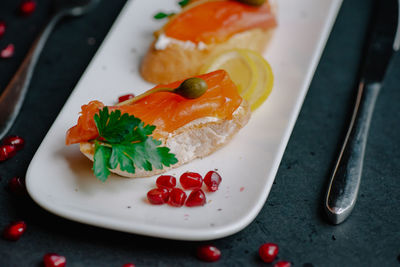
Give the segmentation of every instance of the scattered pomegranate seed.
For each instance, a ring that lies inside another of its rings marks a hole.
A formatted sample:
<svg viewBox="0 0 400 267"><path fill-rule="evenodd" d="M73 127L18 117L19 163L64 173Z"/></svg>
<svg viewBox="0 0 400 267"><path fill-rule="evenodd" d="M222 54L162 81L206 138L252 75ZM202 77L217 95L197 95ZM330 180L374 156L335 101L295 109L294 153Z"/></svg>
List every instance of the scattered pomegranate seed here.
<svg viewBox="0 0 400 267"><path fill-rule="evenodd" d="M1 49L0 56L2 58L11 58L14 54L14 52L15 48L13 44L9 44L7 47L2 50Z"/></svg>
<svg viewBox="0 0 400 267"><path fill-rule="evenodd" d="M213 171L209 171L206 175L204 179L204 182L207 186L209 190L213 192L217 191L220 183L221 183L222 179L220 175L217 172Z"/></svg>
<svg viewBox="0 0 400 267"><path fill-rule="evenodd" d="M44 255L43 259L44 267L65 267L66 265L66 258L63 256L59 255L55 253L48 253Z"/></svg>
<svg viewBox="0 0 400 267"><path fill-rule="evenodd" d="M189 189L189 190L201 188L203 181L202 177L200 174L193 172L185 172L187 173L183 173L180 178L180 182L183 188L185 189Z"/></svg>
<svg viewBox="0 0 400 267"><path fill-rule="evenodd" d="M259 249L259 255L264 262L268 263L272 263L276 257L278 253L279 249L278 245L273 243L266 243L262 245L261 245Z"/></svg>
<svg viewBox="0 0 400 267"><path fill-rule="evenodd" d="M11 145L1 145L0 148L0 162L3 161L4 161L12 157L16 154L16 150L15 146Z"/></svg>
<svg viewBox="0 0 400 267"><path fill-rule="evenodd" d="M128 263L126 264L125 264L121 267L134 267L136 266L132 263Z"/></svg>
<svg viewBox="0 0 400 267"><path fill-rule="evenodd" d="M32 0L23 0L20 5L19 8L21 14L25 16L29 16L30 15L35 11L36 7L36 1Z"/></svg>
<svg viewBox="0 0 400 267"><path fill-rule="evenodd" d="M279 261L275 263L274 266L275 267L291 267L291 263L287 261Z"/></svg>
<svg viewBox="0 0 400 267"><path fill-rule="evenodd" d="M23 138L18 136L12 135L14 136L7 136L7 137L3 139L2 144L5 145L12 145L16 148L16 152L17 151L21 150L24 146L25 142Z"/></svg>
<svg viewBox="0 0 400 267"><path fill-rule="evenodd" d="M204 193L201 189L196 189L192 191L188 197L187 201L186 201L185 205L189 207L199 206L203 206L206 202L206 197Z"/></svg>
<svg viewBox="0 0 400 267"><path fill-rule="evenodd" d="M122 96L121 95L118 99L119 104L120 103L125 101L127 100L135 97L134 94L127 94Z"/></svg>
<svg viewBox="0 0 400 267"><path fill-rule="evenodd" d="M174 176L168 175L163 175L159 177L158 177L156 181L156 183L159 188L171 188L171 189L175 187L176 185L176 178Z"/></svg>
<svg viewBox="0 0 400 267"><path fill-rule="evenodd" d="M183 206L187 197L186 193L181 189L179 188L175 188L170 192L170 196L168 204L172 206L179 207Z"/></svg>
<svg viewBox="0 0 400 267"><path fill-rule="evenodd" d="M8 240L15 241L19 239L25 231L27 226L25 222L23 221L18 221L12 223L5 228L3 232L3 237Z"/></svg>
<svg viewBox="0 0 400 267"><path fill-rule="evenodd" d="M25 194L26 190L25 183L23 179L19 177L12 177L8 182L8 187L9 191L13 193L18 195L22 195Z"/></svg>
<svg viewBox="0 0 400 267"><path fill-rule="evenodd" d="M6 25L5 22L0 20L0 39L4 34L6 29Z"/></svg>
<svg viewBox="0 0 400 267"><path fill-rule="evenodd" d="M147 197L150 203L152 204L159 205L168 202L169 194L169 190L165 188L156 188L151 190L147 193Z"/></svg>
<svg viewBox="0 0 400 267"><path fill-rule="evenodd" d="M197 248L197 256L200 260L210 262L214 262L219 260L221 256L221 253L219 249L214 246L209 245L205 245Z"/></svg>

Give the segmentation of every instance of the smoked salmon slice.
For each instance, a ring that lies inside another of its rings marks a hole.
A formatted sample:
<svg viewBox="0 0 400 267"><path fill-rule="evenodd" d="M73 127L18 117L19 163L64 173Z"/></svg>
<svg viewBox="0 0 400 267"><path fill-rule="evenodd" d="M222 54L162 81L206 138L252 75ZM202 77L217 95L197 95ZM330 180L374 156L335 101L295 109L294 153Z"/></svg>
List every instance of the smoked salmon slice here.
<svg viewBox="0 0 400 267"><path fill-rule="evenodd" d="M202 79L207 83L208 87L207 91L200 97L195 99L187 99L179 95L169 92L160 92L154 93L130 105L108 107L111 110L119 109L123 113L127 113L139 118L146 124L155 125L156 129L153 135L167 132L171 133L177 129L197 119L211 117L226 120L230 120L234 111L240 106L242 99L237 90L236 86L232 81L226 71L222 70L218 70L211 73L195 76ZM71 128L67 131L66 140L67 145L88 141L97 137L98 133L94 120L94 116L105 105L99 101L92 101L82 107L81 114L76 125ZM184 81L178 81L169 84L155 86L158 87L176 88Z"/></svg>
<svg viewBox="0 0 400 267"><path fill-rule="evenodd" d="M193 1L192 7L189 6L177 15L173 16L163 29L166 36L183 41L190 41L196 43L202 42L206 44L220 43L225 41L235 34L254 28L269 29L276 26L276 18L272 12L270 4L267 2L261 6L257 7L231 0L216 0L212 1Z"/></svg>

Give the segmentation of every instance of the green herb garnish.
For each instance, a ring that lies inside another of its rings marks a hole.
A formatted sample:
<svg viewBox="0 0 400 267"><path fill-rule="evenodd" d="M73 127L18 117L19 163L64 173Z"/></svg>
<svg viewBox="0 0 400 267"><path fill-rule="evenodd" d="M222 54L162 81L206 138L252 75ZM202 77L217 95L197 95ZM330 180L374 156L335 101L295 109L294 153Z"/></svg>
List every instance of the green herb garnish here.
<svg viewBox="0 0 400 267"><path fill-rule="evenodd" d="M172 16L176 13L168 13L160 12L155 15L154 16L155 19L161 19Z"/></svg>
<svg viewBox="0 0 400 267"><path fill-rule="evenodd" d="M145 125L140 119L126 113L122 114L120 110L116 110L109 113L108 108L104 107L100 112L93 117L100 136L94 140L95 148L93 170L96 177L103 182L107 179L110 173L109 169L114 169L118 167L123 171L134 173L137 167L151 172L154 168L161 169L165 166L170 166L178 162L174 154L169 153L169 148L160 146L162 141L157 140L150 136L157 127L150 125Z"/></svg>
<svg viewBox="0 0 400 267"><path fill-rule="evenodd" d="M190 0L183 0L178 3L181 7L187 6L185 5L189 4Z"/></svg>

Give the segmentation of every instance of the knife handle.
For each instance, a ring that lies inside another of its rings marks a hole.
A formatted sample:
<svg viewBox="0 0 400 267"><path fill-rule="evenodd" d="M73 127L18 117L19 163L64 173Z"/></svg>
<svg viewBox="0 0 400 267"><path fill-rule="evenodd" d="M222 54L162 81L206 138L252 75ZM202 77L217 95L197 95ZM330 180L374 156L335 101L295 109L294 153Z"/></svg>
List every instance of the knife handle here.
<svg viewBox="0 0 400 267"><path fill-rule="evenodd" d="M356 201L360 183L364 156L369 127L375 104L377 98L381 87L381 83L369 83L367 84L362 81L359 86L355 105L349 127L340 153L335 166L326 195L325 207L329 220L334 224L338 224L344 221L350 214L354 206Z"/></svg>

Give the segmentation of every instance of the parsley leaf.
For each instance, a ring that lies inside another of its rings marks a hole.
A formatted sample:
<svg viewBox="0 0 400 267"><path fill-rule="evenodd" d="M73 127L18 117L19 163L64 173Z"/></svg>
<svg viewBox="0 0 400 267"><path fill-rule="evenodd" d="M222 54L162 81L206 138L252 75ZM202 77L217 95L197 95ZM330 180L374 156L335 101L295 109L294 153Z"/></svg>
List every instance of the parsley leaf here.
<svg viewBox="0 0 400 267"><path fill-rule="evenodd" d="M175 15L175 13L169 13L169 14L162 12L157 13L155 16L154 14L154 19L161 19Z"/></svg>
<svg viewBox="0 0 400 267"><path fill-rule="evenodd" d="M126 113L122 115L120 110L116 110L109 113L108 108L106 107L101 110L94 117L95 122L100 136L106 140L110 143L120 143L128 138L131 134L134 128L140 124L140 119L130 116ZM135 141L134 139L130 141Z"/></svg>
<svg viewBox="0 0 400 267"><path fill-rule="evenodd" d="M187 6L185 5L189 4L190 0L182 0L181 2L180 0L178 4L182 7Z"/></svg>
<svg viewBox="0 0 400 267"><path fill-rule="evenodd" d="M114 169L118 167L123 171L131 173L135 173L137 167L149 171L156 169L163 169L165 165L168 167L178 162L174 154L170 153L169 148L160 146L162 141L154 139L151 135L156 127L152 125L145 125L140 119L126 113L122 114L120 110L116 110L109 112L107 107L105 107L94 116L95 123L99 133L99 137L95 141L95 148L93 170L96 177L100 180L104 182L110 173L109 169Z"/></svg>
<svg viewBox="0 0 400 267"><path fill-rule="evenodd" d="M98 142L95 142L95 148L94 159L93 170L96 177L103 182L106 181L107 178L110 173L109 168L109 161L111 154L111 149L108 147L101 145L100 146Z"/></svg>

